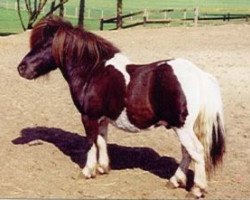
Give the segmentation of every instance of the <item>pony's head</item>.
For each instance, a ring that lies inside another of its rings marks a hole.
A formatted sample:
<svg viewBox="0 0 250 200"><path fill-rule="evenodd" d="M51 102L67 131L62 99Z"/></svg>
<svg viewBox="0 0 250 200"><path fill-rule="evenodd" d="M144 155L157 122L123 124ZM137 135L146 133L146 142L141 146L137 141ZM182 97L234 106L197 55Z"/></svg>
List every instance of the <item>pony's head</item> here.
<svg viewBox="0 0 250 200"><path fill-rule="evenodd" d="M113 57L115 53L120 51L108 41L90 32L86 31L81 27L73 27L70 22L66 21L59 17L51 16L50 17L42 20L35 25L31 33L30 42L30 51L22 60L18 67L19 74L23 77L29 79L33 79L45 74L59 67L65 77L68 77L67 73L73 69L79 68L83 73L88 73L103 65L103 62Z"/></svg>
<svg viewBox="0 0 250 200"><path fill-rule="evenodd" d="M51 16L43 20L42 20L35 25L31 33L30 42L30 49L29 53L25 56L21 62L18 67L18 71L21 76L27 79L33 79L45 74L53 70L57 67L55 60L52 53L52 48L54 37L58 30L63 29L67 29L72 28L71 24L58 17Z"/></svg>

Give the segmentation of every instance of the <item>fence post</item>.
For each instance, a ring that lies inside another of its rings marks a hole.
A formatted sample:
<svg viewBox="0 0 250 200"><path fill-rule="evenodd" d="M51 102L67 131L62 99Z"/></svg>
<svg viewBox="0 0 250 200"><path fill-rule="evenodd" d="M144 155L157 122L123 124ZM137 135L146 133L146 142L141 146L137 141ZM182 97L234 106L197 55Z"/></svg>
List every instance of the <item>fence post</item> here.
<svg viewBox="0 0 250 200"><path fill-rule="evenodd" d="M194 26L196 27L198 25L199 11L198 7L197 6L194 10Z"/></svg>
<svg viewBox="0 0 250 200"><path fill-rule="evenodd" d="M144 15L146 18L147 20L149 17L149 13L147 9L144 10Z"/></svg>
<svg viewBox="0 0 250 200"><path fill-rule="evenodd" d="M143 25L145 28L147 21L147 17L145 16L143 16Z"/></svg>
<svg viewBox="0 0 250 200"><path fill-rule="evenodd" d="M164 14L164 19L167 19L167 11L165 11Z"/></svg>
<svg viewBox="0 0 250 200"><path fill-rule="evenodd" d="M91 10L89 8L87 12L88 13L87 16L90 20L91 17Z"/></svg>
<svg viewBox="0 0 250 200"><path fill-rule="evenodd" d="M131 15L130 20L132 21L133 20L133 16ZM130 15L131 13L132 15L132 11L130 11Z"/></svg>
<svg viewBox="0 0 250 200"><path fill-rule="evenodd" d="M78 7L75 7L75 16L77 19L78 15Z"/></svg>
<svg viewBox="0 0 250 200"><path fill-rule="evenodd" d="M246 15L246 22L250 21L249 20L249 15Z"/></svg>
<svg viewBox="0 0 250 200"><path fill-rule="evenodd" d="M100 30L102 31L103 30L104 20L105 19L101 18L100 23Z"/></svg>
<svg viewBox="0 0 250 200"><path fill-rule="evenodd" d="M23 11L26 11L26 6L27 5L23 4Z"/></svg>
<svg viewBox="0 0 250 200"><path fill-rule="evenodd" d="M187 9L184 9L183 12L183 16L182 25L186 26L184 25L186 25L187 13Z"/></svg>
<svg viewBox="0 0 250 200"><path fill-rule="evenodd" d="M184 11L183 14L183 19L186 20L187 16L187 10L186 9L182 10Z"/></svg>
<svg viewBox="0 0 250 200"><path fill-rule="evenodd" d="M104 18L104 10L101 10L101 18Z"/></svg>
<svg viewBox="0 0 250 200"><path fill-rule="evenodd" d="M122 19L122 0L117 0L117 13L116 28L118 29L122 28L122 22L123 24Z"/></svg>

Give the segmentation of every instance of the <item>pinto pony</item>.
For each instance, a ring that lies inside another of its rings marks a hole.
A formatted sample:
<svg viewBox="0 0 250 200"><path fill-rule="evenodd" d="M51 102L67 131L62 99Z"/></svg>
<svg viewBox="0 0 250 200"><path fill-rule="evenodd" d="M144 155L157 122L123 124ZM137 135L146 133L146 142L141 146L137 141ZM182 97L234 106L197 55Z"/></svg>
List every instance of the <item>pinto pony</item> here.
<svg viewBox="0 0 250 200"><path fill-rule="evenodd" d="M82 171L86 178L95 178L97 170L100 174L109 173L109 157L107 151L107 129L109 122L117 127L130 132L136 132L162 125L175 131L182 146L182 159L178 168L174 175L170 178L169 183L176 188L186 186L186 174L192 160L194 164L194 185L190 192L197 197L203 197L207 184L206 172L212 172L219 163L221 163L225 148L222 104L219 87L214 77L198 68L189 61L182 59L164 60L142 65L135 65L112 44L108 41L79 27L74 27L68 22L58 17L52 16L37 23L32 31L30 39L30 51L23 59L18 67L19 75L27 79L34 79L51 71L59 68L68 84L74 103L81 115L83 125L84 125L89 146L86 164Z"/></svg>

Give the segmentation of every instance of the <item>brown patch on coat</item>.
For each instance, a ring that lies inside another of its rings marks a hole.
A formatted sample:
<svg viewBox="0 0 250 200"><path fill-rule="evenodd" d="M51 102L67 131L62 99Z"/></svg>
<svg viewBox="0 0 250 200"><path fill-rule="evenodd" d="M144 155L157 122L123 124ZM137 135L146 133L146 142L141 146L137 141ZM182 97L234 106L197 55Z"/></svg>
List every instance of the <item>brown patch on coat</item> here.
<svg viewBox="0 0 250 200"><path fill-rule="evenodd" d="M129 120L136 126L140 128L147 128L155 124L159 121L164 121L168 124L167 127L182 127L184 124L188 113L187 108L187 104L186 99L180 84L171 67L165 62L161 61L145 65L128 65L127 70L131 77L131 80L128 86L127 94L126 99L126 104Z"/></svg>

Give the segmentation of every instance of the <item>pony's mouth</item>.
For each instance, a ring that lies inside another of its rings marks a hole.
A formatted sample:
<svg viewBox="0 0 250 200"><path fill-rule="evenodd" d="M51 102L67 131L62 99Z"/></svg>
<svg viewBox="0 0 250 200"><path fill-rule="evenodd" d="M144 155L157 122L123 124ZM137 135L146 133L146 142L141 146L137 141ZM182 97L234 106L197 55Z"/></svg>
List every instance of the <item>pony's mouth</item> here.
<svg viewBox="0 0 250 200"><path fill-rule="evenodd" d="M29 80L32 80L36 78L36 76L32 75L22 75L24 76L20 76L22 77Z"/></svg>

